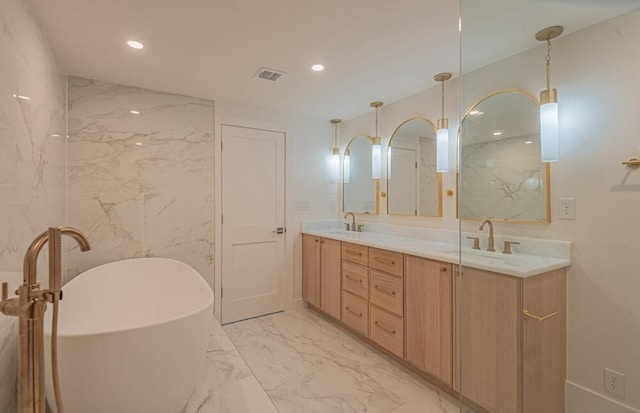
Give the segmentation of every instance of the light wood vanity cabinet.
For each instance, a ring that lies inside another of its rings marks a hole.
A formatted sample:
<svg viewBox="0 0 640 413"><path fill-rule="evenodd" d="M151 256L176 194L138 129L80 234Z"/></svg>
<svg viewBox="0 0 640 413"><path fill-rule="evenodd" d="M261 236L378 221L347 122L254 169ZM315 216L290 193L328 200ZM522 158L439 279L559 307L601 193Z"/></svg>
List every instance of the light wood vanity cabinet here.
<svg viewBox="0 0 640 413"><path fill-rule="evenodd" d="M303 234L303 263L302 267L303 273L303 299L311 305L320 309L336 319L340 319L341 309L340 297L341 293L341 242L334 240L311 236Z"/></svg>
<svg viewBox="0 0 640 413"><path fill-rule="evenodd" d="M452 387L453 366L453 332L452 264L406 255L405 259L406 341L406 352L405 359L410 363L421 370L438 379L448 386Z"/></svg>
<svg viewBox="0 0 640 413"><path fill-rule="evenodd" d="M566 348L565 328L566 280L564 269L524 278L518 278L477 269L464 267L461 285L461 293L464 298L460 303L461 319L460 333L463 396L469 405L493 413L564 413L565 352ZM525 315L525 310L541 319Z"/></svg>

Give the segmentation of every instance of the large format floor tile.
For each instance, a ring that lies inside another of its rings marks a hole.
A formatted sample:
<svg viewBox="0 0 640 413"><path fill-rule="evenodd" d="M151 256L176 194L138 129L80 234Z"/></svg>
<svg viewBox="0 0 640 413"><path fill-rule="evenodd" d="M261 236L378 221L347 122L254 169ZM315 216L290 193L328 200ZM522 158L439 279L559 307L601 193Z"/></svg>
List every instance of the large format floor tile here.
<svg viewBox="0 0 640 413"><path fill-rule="evenodd" d="M225 330L241 355L280 413L332 413L336 412L411 413L459 413L458 404L424 380L321 317L310 310L299 310L270 315L225 326Z"/></svg>

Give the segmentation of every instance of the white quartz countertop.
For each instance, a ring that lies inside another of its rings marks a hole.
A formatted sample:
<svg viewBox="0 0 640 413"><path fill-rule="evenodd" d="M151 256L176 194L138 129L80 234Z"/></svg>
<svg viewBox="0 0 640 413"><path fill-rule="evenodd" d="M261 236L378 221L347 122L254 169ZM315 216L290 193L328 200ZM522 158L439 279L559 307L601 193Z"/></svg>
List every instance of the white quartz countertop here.
<svg viewBox="0 0 640 413"><path fill-rule="evenodd" d="M460 264L460 254L458 245L395 235L371 232L354 232L337 229L323 229L321 230L304 230L303 234L316 236L378 248L449 263ZM557 269L568 267L571 263L569 259L557 258L523 254L522 253L504 254L500 251L492 252L462 248L462 265L465 266L523 278L529 277Z"/></svg>

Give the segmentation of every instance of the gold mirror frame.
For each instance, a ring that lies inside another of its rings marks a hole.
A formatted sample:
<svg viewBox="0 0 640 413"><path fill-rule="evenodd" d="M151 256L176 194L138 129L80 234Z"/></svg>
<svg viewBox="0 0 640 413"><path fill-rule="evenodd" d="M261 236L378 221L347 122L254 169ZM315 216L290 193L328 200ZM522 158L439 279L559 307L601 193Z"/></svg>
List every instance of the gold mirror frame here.
<svg viewBox="0 0 640 413"><path fill-rule="evenodd" d="M341 164L341 169L342 173L341 175L342 197L342 212L352 212L358 214L374 215L370 212L366 211L345 211L345 198L344 171L344 155ZM380 214L380 178L375 179L375 216ZM345 150L345 154L349 153L352 143L358 138L368 138L371 142L372 146L374 141L373 137L364 134L360 134L353 137L349 142Z"/></svg>
<svg viewBox="0 0 640 413"><path fill-rule="evenodd" d="M438 187L437 191L438 193L437 208L438 210L437 215L422 215L416 214L412 215L400 214L393 214L389 212L389 201L391 197L389 173L389 151L392 147L391 145L396 134L401 127L411 121L418 120L425 121L432 129L434 133L434 139L436 135L436 125L428 119L420 117L413 117L404 121L397 126L391 136L387 149L387 153L386 157L387 161L386 188L387 215L394 216L421 217L443 217L442 206L443 202L442 197L442 172L437 172Z"/></svg>
<svg viewBox="0 0 640 413"><path fill-rule="evenodd" d="M460 191L460 167L461 129L464 121L473 109L486 100L497 95L509 93L521 95L532 100L539 108L540 101L532 94L524 91L516 90L503 90L492 93L477 101L467 109L459 124L457 133L456 146L456 218L463 220L474 221L482 221L487 217L469 218L461 218L459 213ZM551 184L550 171L550 162L545 162L545 200L546 220L522 220L503 218L491 218L492 221L501 222L535 224L547 224L551 222L550 188Z"/></svg>

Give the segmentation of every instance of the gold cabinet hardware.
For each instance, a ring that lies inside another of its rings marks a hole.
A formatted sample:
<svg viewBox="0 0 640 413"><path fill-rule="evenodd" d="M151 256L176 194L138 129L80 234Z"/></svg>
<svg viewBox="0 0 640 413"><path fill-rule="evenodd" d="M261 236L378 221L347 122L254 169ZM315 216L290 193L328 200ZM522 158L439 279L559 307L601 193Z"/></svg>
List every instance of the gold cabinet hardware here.
<svg viewBox="0 0 640 413"><path fill-rule="evenodd" d="M375 325L382 330L394 335L396 334L396 330L388 327L383 324L382 324L377 321L375 321L374 324Z"/></svg>
<svg viewBox="0 0 640 413"><path fill-rule="evenodd" d="M362 256L362 253L357 251L349 250L345 250L345 253L351 255L358 256Z"/></svg>
<svg viewBox="0 0 640 413"><path fill-rule="evenodd" d="M344 308L349 312L359 317L362 317L363 314L356 311L355 311L348 306Z"/></svg>
<svg viewBox="0 0 640 413"><path fill-rule="evenodd" d="M539 316L532 313L527 309L525 308L523 311L523 315L528 318L532 318L540 322L545 321L559 314L557 313L559 312L555 311L545 316Z"/></svg>
<svg viewBox="0 0 640 413"><path fill-rule="evenodd" d="M374 285L374 288L378 290L382 293L392 296L395 296L396 294L397 293L393 290L384 286Z"/></svg>
<svg viewBox="0 0 640 413"><path fill-rule="evenodd" d="M640 168L640 159L636 158L632 158L627 161L622 162L622 164L632 169L636 169Z"/></svg>
<svg viewBox="0 0 640 413"><path fill-rule="evenodd" d="M345 274L345 278L356 282L363 283L363 280L359 278L356 278L354 277L349 274Z"/></svg>
<svg viewBox="0 0 640 413"><path fill-rule="evenodd" d="M395 261L383 258L377 257L375 257L374 260L381 263L391 265L395 265Z"/></svg>

